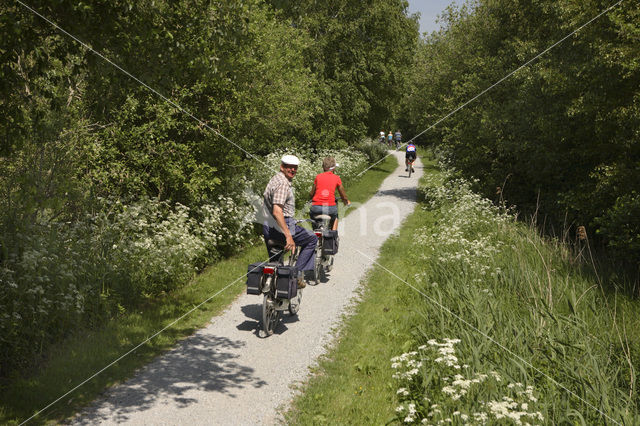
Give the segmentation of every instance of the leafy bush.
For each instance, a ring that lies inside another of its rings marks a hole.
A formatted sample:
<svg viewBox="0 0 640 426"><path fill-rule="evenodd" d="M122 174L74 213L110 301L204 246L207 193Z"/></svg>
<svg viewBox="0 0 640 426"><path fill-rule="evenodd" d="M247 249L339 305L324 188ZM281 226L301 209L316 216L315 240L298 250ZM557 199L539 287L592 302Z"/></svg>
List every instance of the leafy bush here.
<svg viewBox="0 0 640 426"><path fill-rule="evenodd" d="M252 215L251 206L243 200L219 197L217 203L204 205L193 212L186 206L148 199L125 206L116 201L105 201L105 210L114 213L89 215L83 221L59 223L41 215L35 224L21 233L22 255L12 257L2 264L0 275L2 293L0 299L0 341L5 342L1 356L4 373L43 348L46 344L63 336L78 326L95 324L138 304L145 298L167 292L187 282L199 268L247 244L253 237L252 222L245 220Z"/></svg>
<svg viewBox="0 0 640 426"><path fill-rule="evenodd" d="M378 142L368 138L365 139L354 147L367 156L369 162L374 163L386 156L388 147Z"/></svg>

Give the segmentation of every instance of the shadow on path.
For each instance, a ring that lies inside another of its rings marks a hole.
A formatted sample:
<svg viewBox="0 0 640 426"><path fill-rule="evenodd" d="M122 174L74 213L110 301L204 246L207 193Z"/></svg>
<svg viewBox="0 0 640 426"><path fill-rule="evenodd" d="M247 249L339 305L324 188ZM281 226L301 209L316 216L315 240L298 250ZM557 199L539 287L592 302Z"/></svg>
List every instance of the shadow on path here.
<svg viewBox="0 0 640 426"><path fill-rule="evenodd" d="M262 304L249 304L241 307L241 310L248 319L239 324L236 328L242 331L248 331L253 332L256 336L260 337L261 324L262 318ZM288 330L287 324L293 323L299 320L297 315L290 315L288 310L282 312L282 315L280 320L274 331L274 334L281 334ZM304 297L302 301L301 309L304 309Z"/></svg>
<svg viewBox="0 0 640 426"><path fill-rule="evenodd" d="M82 419L75 419L74 424L94 424L105 421L123 422L128 420L130 413L140 412L152 408L157 400L166 397L173 400L177 409L183 408L199 402L195 399L187 397L188 392L193 390L226 393L234 398L234 391L248 386L261 387L268 384L254 375L253 368L237 364L234 360L238 355L232 353L228 350L242 348L246 343L222 337L196 335L182 342L179 348L159 358L136 376L124 384L110 390L107 399L85 411Z"/></svg>
<svg viewBox="0 0 640 426"><path fill-rule="evenodd" d="M417 197L417 191L415 187L408 187L408 188L384 190L378 191L378 195L388 196L392 196L398 198L402 200L416 201Z"/></svg>

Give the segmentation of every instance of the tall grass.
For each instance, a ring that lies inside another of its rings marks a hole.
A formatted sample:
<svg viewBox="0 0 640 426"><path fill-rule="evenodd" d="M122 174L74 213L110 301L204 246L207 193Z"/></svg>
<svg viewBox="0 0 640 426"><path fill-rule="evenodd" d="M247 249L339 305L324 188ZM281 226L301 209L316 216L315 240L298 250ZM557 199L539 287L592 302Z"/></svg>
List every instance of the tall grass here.
<svg viewBox="0 0 640 426"><path fill-rule="evenodd" d="M415 324L418 348L391 360L399 386L397 419L406 423L452 421L457 418L481 423L509 419L517 424L543 422L632 423L638 414L636 387L637 356L640 343L636 325L640 316L633 302L622 297L605 293L597 281L573 265L571 252L564 246L546 241L507 212L502 211L472 192L467 181L451 179L427 179L421 188L427 208L436 214L436 226L422 228L414 240L422 268L409 280L423 296L415 309L421 320ZM406 365L409 358L421 366Z"/></svg>

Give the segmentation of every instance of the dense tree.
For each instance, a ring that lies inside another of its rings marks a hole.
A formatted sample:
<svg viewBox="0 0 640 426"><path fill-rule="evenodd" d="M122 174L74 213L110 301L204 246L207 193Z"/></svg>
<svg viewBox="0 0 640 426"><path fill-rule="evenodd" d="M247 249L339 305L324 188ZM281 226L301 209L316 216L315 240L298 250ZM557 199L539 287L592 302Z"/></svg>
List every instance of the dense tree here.
<svg viewBox="0 0 640 426"><path fill-rule="evenodd" d="M408 2L404 0L371 0L356 2L337 0L322 2L307 0L299 1L274 0L270 2L288 18L294 27L304 29L314 41L305 51L307 64L324 84L321 96L327 110L316 118L316 127L330 139L351 141L365 134L377 133L381 126L390 124L401 97L405 75L411 63L418 35L418 25L416 17L407 15Z"/></svg>
<svg viewBox="0 0 640 426"><path fill-rule="evenodd" d="M638 211L640 153L639 149L640 113L638 107L640 76L637 59L640 55L640 7L634 2L623 2L618 6L504 81L439 125L423 137L440 147L448 160L465 175L480 178L479 188L491 198L504 197L529 214L537 212L558 230L571 225L584 225L604 242L617 250L619 257L637 264L639 257L640 226L631 212ZM601 1L587 2L535 0L483 0L457 8L449 8L443 19L444 27L422 42L415 63L405 113L418 132L472 98L606 9L612 3Z"/></svg>

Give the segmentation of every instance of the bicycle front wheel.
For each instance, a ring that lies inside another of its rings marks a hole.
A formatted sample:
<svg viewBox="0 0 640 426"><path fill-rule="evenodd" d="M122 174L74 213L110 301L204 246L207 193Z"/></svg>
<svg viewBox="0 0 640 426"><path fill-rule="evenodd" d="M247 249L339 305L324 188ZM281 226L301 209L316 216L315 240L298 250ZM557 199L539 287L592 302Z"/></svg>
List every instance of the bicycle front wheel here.
<svg viewBox="0 0 640 426"><path fill-rule="evenodd" d="M280 318L281 312L276 309L276 302L270 293L265 294L263 299L262 320L263 329L267 336L269 336L273 334L278 322Z"/></svg>

